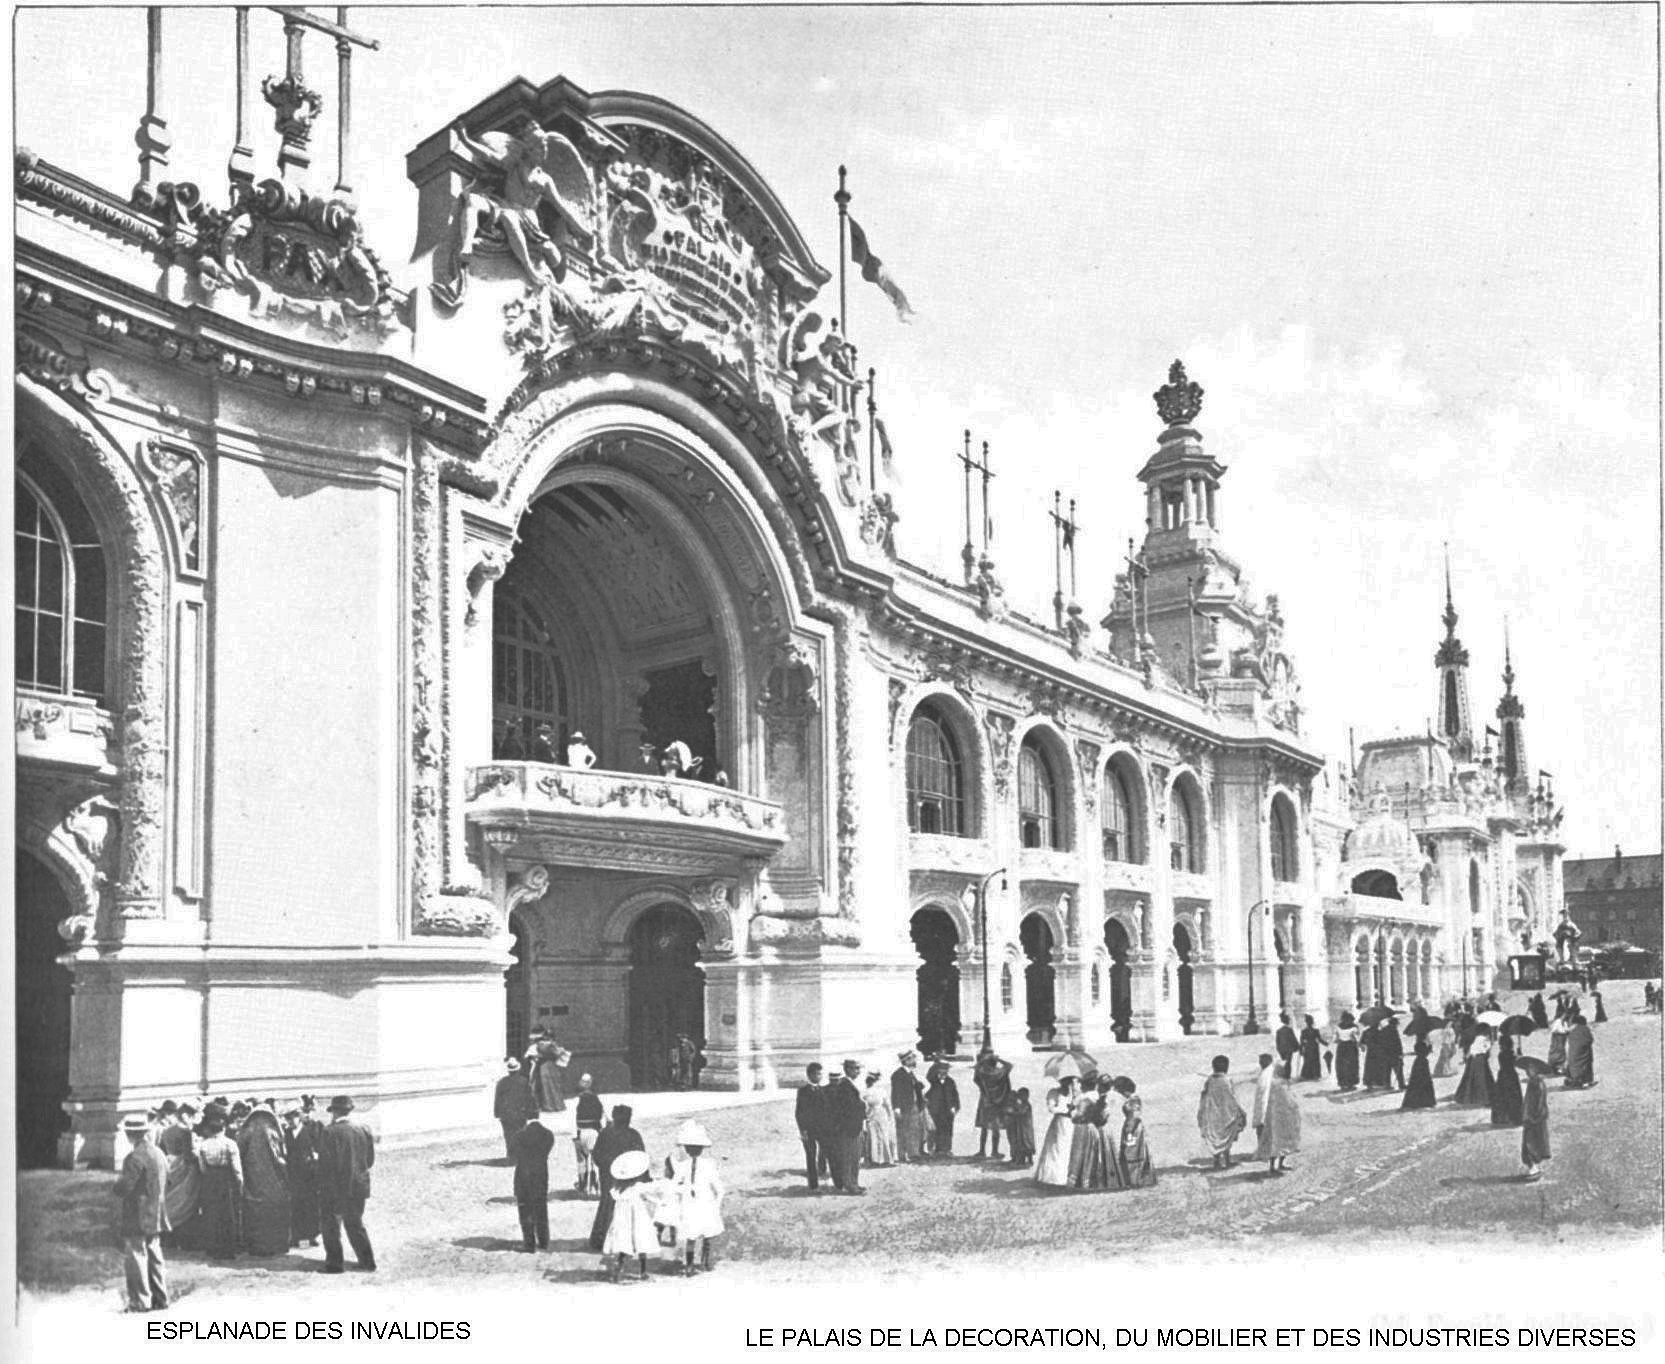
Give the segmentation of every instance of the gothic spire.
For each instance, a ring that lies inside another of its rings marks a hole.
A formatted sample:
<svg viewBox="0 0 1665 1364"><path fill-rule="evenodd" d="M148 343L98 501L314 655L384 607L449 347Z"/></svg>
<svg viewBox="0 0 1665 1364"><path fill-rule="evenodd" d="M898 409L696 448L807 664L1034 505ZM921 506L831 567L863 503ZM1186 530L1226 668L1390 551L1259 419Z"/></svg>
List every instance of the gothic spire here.
<svg viewBox="0 0 1665 1364"><path fill-rule="evenodd" d="M1438 733L1449 742L1453 755L1460 761L1470 761L1474 751L1466 671L1469 661L1469 653L1455 634L1458 617L1452 593L1448 545L1445 554L1446 601L1442 618L1445 628L1445 636L1436 653L1436 666L1439 671L1439 690L1437 703Z"/></svg>
<svg viewBox="0 0 1665 1364"><path fill-rule="evenodd" d="M1505 625L1505 665L1502 676L1505 689L1496 711L1501 733L1501 774L1506 791L1513 792L1527 789L1529 771L1524 732L1524 706L1514 691L1515 672L1512 665L1507 619Z"/></svg>

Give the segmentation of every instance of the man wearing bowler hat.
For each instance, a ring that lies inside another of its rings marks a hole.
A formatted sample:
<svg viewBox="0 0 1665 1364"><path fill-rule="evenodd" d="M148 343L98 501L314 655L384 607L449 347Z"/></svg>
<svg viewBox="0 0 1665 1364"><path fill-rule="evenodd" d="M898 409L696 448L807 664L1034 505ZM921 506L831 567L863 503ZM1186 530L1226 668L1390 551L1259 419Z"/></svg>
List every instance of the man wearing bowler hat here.
<svg viewBox="0 0 1665 1364"><path fill-rule="evenodd" d="M332 1121L318 1136L318 1180L326 1272L343 1273L342 1225L360 1268L369 1271L377 1269L373 1249L362 1219L371 1186L370 1170L374 1162L374 1138L368 1127L351 1116L355 1105L349 1096L336 1096L328 1106Z"/></svg>
<svg viewBox="0 0 1665 1364"><path fill-rule="evenodd" d="M169 1299L160 1236L171 1228L163 1198L167 1177L167 1159L151 1139L151 1125L144 1115L133 1115L124 1120L122 1132L132 1141L115 1185L115 1192L121 1200L120 1233L123 1247L129 1311L142 1312L166 1309Z"/></svg>
<svg viewBox="0 0 1665 1364"><path fill-rule="evenodd" d="M866 1193L860 1182L860 1144L866 1117L866 1106L860 1089L856 1083L862 1072L862 1065L854 1059L843 1062L843 1073L827 1087L824 1114L834 1184L840 1193L858 1195Z"/></svg>

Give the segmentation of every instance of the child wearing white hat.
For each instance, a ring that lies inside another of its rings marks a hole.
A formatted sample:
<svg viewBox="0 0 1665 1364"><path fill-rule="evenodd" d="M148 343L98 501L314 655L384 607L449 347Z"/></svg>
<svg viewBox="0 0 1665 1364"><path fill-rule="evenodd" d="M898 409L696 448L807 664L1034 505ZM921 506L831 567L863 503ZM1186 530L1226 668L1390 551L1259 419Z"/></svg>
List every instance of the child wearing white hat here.
<svg viewBox="0 0 1665 1364"><path fill-rule="evenodd" d="M658 1217L675 1230L677 1251L683 1274L690 1277L698 1266L709 1271L713 1264L712 1239L725 1231L720 1204L725 1191L715 1161L708 1153L712 1140L701 1123L691 1118L683 1123L676 1134L679 1150L667 1159L666 1170L671 1189Z"/></svg>
<svg viewBox="0 0 1665 1364"><path fill-rule="evenodd" d="M614 1160L608 1173L614 1187L614 1203L612 1217L602 1248L603 1262L613 1256L612 1276L613 1282L621 1282L625 1261L632 1256L637 1257L642 1281L648 1278L648 1256L657 1245L648 1157L644 1151L625 1151Z"/></svg>

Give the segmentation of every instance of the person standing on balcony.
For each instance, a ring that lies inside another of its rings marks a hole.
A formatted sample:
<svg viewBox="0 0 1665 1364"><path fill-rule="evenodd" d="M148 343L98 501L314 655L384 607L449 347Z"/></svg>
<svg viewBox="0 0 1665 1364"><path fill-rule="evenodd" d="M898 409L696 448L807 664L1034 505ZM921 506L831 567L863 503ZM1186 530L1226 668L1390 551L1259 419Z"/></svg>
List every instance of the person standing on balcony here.
<svg viewBox="0 0 1665 1364"><path fill-rule="evenodd" d="M596 765L597 758L595 753L588 744L582 732L575 731L567 743L567 766L582 770L589 770Z"/></svg>

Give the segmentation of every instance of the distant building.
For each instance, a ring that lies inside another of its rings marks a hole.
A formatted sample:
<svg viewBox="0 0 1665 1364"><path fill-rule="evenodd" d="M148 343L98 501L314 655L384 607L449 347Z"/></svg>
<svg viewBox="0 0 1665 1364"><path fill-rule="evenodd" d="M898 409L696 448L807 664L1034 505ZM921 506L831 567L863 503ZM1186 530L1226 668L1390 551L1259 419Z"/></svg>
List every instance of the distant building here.
<svg viewBox="0 0 1665 1364"><path fill-rule="evenodd" d="M1580 946L1593 948L1622 943L1644 948L1658 956L1662 947L1662 910L1665 900L1662 890L1662 855L1624 856L1617 845L1611 858L1566 860L1563 873L1567 912L1581 930Z"/></svg>

